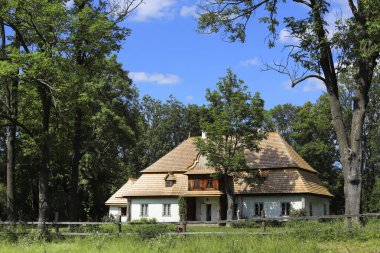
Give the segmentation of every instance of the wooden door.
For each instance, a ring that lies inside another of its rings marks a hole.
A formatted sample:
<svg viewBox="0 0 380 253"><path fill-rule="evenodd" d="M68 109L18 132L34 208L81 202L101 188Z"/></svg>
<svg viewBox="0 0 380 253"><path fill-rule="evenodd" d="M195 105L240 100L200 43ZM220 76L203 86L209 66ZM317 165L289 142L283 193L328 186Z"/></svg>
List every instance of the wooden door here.
<svg viewBox="0 0 380 253"><path fill-rule="evenodd" d="M211 221L212 219L212 204L207 204L206 207L206 221Z"/></svg>

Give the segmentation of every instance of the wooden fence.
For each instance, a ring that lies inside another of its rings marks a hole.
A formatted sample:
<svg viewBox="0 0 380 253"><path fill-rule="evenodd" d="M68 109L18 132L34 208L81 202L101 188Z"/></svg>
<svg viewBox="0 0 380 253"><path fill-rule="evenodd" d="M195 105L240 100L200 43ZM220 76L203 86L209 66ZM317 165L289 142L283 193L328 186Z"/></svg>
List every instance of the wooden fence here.
<svg viewBox="0 0 380 253"><path fill-rule="evenodd" d="M52 233L58 236L77 236L100 235L132 235L138 233L132 232L122 232L122 225L167 224L172 224L177 225L177 232L170 232L164 234L173 235L209 235L211 234L226 235L279 235L284 234L297 233L297 231L277 231L267 232L268 223L271 222L303 221L322 221L338 219L345 219L347 222L347 228L343 229L333 229L328 228L324 229L316 229L312 232L322 232L326 231L335 232L346 232L361 231L380 230L380 222L378 227L367 228L362 226L358 227L353 227L353 220L359 220L370 217L380 220L380 213L365 213L367 214L351 215L335 215L313 216L289 217L279 217L273 218L257 217L249 219L229 220L207 221L192 221L170 222L161 222L157 223L147 222L122 222L120 216L118 216L116 221L108 222L71 222L59 221L56 215L56 221L42 223L33 221L29 222L19 221L15 222L5 221L0 221L0 228L6 226L10 227L19 225L26 226L37 226L41 224L53 228L54 232ZM261 223L261 227L260 231L246 231L206 232L187 232L186 229L187 225L215 225L239 223L243 224L246 222L254 222ZM97 232L61 232L60 228L67 226L73 228L83 226L102 226L107 225L115 226L114 232L108 232L108 233L96 231ZM17 234L26 234L29 232L14 232ZM0 235L5 234L10 232L0 232Z"/></svg>

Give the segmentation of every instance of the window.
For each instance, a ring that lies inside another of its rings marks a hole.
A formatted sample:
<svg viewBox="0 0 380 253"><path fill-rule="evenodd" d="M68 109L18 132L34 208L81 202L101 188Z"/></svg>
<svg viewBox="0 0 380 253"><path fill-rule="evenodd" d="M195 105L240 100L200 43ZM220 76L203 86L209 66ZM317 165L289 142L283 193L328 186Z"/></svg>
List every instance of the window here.
<svg viewBox="0 0 380 253"><path fill-rule="evenodd" d="M200 189L200 179L195 179L194 182L194 189Z"/></svg>
<svg viewBox="0 0 380 253"><path fill-rule="evenodd" d="M147 217L148 215L148 204L141 204L140 215L142 217Z"/></svg>
<svg viewBox="0 0 380 253"><path fill-rule="evenodd" d="M281 215L284 216L288 216L290 212L290 203L288 202L283 202L285 203L281 203L282 210L281 211Z"/></svg>
<svg viewBox="0 0 380 253"><path fill-rule="evenodd" d="M207 184L206 188L214 188L213 185L213 179L209 179L207 180Z"/></svg>
<svg viewBox="0 0 380 253"><path fill-rule="evenodd" d="M173 180L165 180L165 187L172 187L173 186L175 181Z"/></svg>
<svg viewBox="0 0 380 253"><path fill-rule="evenodd" d="M264 207L263 203L255 203L255 216L263 216L264 214Z"/></svg>
<svg viewBox="0 0 380 253"><path fill-rule="evenodd" d="M323 206L323 211L324 209L323 213L324 211L324 215L327 215L327 206L325 203Z"/></svg>
<svg viewBox="0 0 380 253"><path fill-rule="evenodd" d="M171 204L163 204L163 215L161 216L171 216Z"/></svg>
<svg viewBox="0 0 380 253"><path fill-rule="evenodd" d="M121 216L126 216L127 214L127 208L126 207L122 207L121 210Z"/></svg>
<svg viewBox="0 0 380 253"><path fill-rule="evenodd" d="M312 216L313 216L313 208L312 203L309 203L309 215Z"/></svg>

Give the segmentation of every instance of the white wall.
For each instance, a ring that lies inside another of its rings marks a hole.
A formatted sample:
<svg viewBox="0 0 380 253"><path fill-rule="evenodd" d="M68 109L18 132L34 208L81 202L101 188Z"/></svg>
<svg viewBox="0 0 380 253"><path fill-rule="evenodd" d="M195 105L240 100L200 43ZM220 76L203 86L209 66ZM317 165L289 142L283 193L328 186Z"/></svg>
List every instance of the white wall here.
<svg viewBox="0 0 380 253"><path fill-rule="evenodd" d="M140 219L141 204L148 204L148 214L147 218L151 219L152 218L156 218L160 222L175 222L180 221L179 209L178 202L178 197L172 198L132 198L130 204L131 202L131 220L136 220ZM163 204L171 204L171 212L170 216L163 216Z"/></svg>
<svg viewBox="0 0 380 253"><path fill-rule="evenodd" d="M324 205L326 205L327 212L326 215L329 215L330 213L329 203L329 199L321 197L315 196L308 196L304 199L306 199L305 208L308 216L310 213L310 202L312 205L313 213L312 211L313 216L319 216L324 215Z"/></svg>
<svg viewBox="0 0 380 253"><path fill-rule="evenodd" d="M121 214L121 207L117 206L109 206L109 215L115 217L115 218ZM122 216L121 219L122 222L127 222L127 218L129 217L126 216ZM126 205L125 207L127 208Z"/></svg>
<svg viewBox="0 0 380 253"><path fill-rule="evenodd" d="M266 217L276 217L281 216L281 202L287 202L291 203L291 210L297 210L305 208L308 216L309 214L309 203L311 202L313 206L313 215L323 215L323 204L327 204L327 214L329 214L329 200L330 199L316 196L302 195L287 195L265 196L246 196L242 195L237 197L239 212L239 218L250 218L254 217L255 207L255 202L260 202L264 203L264 211Z"/></svg>

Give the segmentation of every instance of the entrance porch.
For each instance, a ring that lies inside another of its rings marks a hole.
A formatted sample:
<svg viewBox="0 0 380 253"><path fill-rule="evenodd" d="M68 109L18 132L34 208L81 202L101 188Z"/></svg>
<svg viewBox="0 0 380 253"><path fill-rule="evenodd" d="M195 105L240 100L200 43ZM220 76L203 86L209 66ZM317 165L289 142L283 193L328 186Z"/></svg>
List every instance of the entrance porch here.
<svg viewBox="0 0 380 253"><path fill-rule="evenodd" d="M185 197L186 203L186 213L185 213L187 221L217 221L221 219L221 209L222 211L221 204L221 196L203 196L199 197Z"/></svg>

